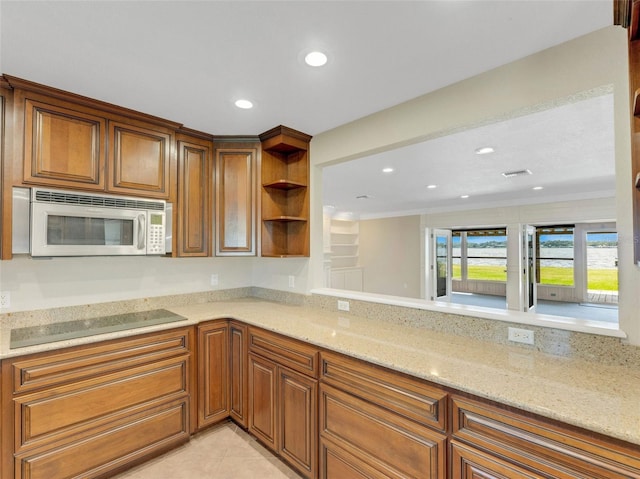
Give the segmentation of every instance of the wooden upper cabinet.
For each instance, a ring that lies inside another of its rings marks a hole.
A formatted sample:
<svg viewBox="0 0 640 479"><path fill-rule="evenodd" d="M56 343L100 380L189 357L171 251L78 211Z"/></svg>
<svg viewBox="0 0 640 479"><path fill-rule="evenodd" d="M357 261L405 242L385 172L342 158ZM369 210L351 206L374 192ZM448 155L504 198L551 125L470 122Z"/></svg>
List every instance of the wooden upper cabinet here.
<svg viewBox="0 0 640 479"><path fill-rule="evenodd" d="M255 223L256 211L256 175L259 147L258 138L252 141L236 143L216 142L215 154L216 226L216 255L220 256L241 255L256 255L255 245L256 241Z"/></svg>
<svg viewBox="0 0 640 479"><path fill-rule="evenodd" d="M22 178L14 176L16 183L85 190L105 191L118 194L174 200L176 191L175 132L180 124L72 93L5 75L4 79L14 90L14 153L13 168L23 170Z"/></svg>
<svg viewBox="0 0 640 479"><path fill-rule="evenodd" d="M17 94L24 105L24 183L63 187L80 187L93 190L105 190L104 171L106 153L105 144L107 119L98 115L73 109L73 105L56 105L24 97L24 91Z"/></svg>
<svg viewBox="0 0 640 479"><path fill-rule="evenodd" d="M170 195L171 167L171 153L174 134L171 131L153 127L143 127L115 121L111 121L109 125L109 135L110 169L107 190L123 194L136 194L154 198L169 199Z"/></svg>
<svg viewBox="0 0 640 479"><path fill-rule="evenodd" d="M309 224L309 203L310 199L309 178L309 159L308 152L311 136L283 126L279 126L259 135L262 143L261 176L261 213L262 223L261 234L262 256L278 257L299 256L309 256L310 229Z"/></svg>
<svg viewBox="0 0 640 479"><path fill-rule="evenodd" d="M211 211L210 178L210 166L213 146L211 139L204 134L200 136L190 135L180 132L176 135L178 155L178 198L176 219L177 251L177 256L209 256L210 252Z"/></svg>

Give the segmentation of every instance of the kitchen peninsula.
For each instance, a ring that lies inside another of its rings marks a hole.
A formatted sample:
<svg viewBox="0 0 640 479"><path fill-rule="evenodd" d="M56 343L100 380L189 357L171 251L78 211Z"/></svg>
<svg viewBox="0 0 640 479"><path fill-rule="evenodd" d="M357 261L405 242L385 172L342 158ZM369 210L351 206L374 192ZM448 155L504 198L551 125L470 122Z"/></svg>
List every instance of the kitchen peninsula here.
<svg viewBox="0 0 640 479"><path fill-rule="evenodd" d="M317 307L312 297L302 306L250 297L234 297L214 302L195 295L170 298L148 298L147 309L163 308L186 319L135 329L12 349L10 345L11 328L36 326L38 322L55 322L46 311L37 311L2 315L1 352L3 363L3 479L11 470L6 461L12 454L11 418L31 403L16 395L16 407L10 390L23 380L32 382L32 394L37 396L44 369L59 367L44 364L19 379L9 366L34 358L158 334L202 329L209 324L226 326L229 319L245 336L240 343L233 343L233 335L223 337L222 349L228 348L222 362L234 357L233 344L244 344L242 364L248 355L251 364L274 364L284 377L310 382L310 466L307 470L286 456L287 448L270 447L307 477L336 477L345 465L381 478L385 470L412 475L402 467L430 467L430 477L473 477L473 471L486 470L489 461L496 477L640 477L640 412L637 407L640 385L637 365L618 365L550 355L531 349L497 344L424 328L403 318L364 317ZM196 398L212 398L202 394L202 371L190 370L207 345L192 339L180 344L181 354L163 356L165 361L179 356L184 363L188 395L184 411L186 426L178 441L184 441L199 428L195 420L202 405L195 406ZM334 427L345 421L370 432L377 431L392 435L407 455L411 452L415 464L395 464L369 443L354 444L345 434ZM248 404L260 399L255 389L263 386L256 375L263 370L250 367L242 373L248 375ZM118 313L133 305L122 302L90 305L91 315ZM245 426L264 443L266 440L254 431L254 410ZM16 461L15 477L33 477L24 465L21 471ZM236 371L233 365L221 374L233 384ZM299 398L285 394L287 381L275 397ZM375 453L383 456L368 464L366 459ZM86 477L101 477L99 468ZM78 313L81 309L68 308L71 317ZM496 471L513 471L505 476ZM279 412L276 421L285 418Z"/></svg>

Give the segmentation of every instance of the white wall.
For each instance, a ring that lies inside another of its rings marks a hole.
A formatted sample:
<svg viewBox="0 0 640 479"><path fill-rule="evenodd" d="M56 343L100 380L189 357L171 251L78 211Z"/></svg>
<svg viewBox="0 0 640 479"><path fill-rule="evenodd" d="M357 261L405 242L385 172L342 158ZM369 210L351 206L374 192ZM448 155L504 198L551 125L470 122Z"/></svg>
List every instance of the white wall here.
<svg viewBox="0 0 640 479"><path fill-rule="evenodd" d="M420 215L364 220L360 220L359 241L359 263L363 268L364 291L375 293L416 298L421 298L421 246Z"/></svg>
<svg viewBox="0 0 640 479"><path fill-rule="evenodd" d="M19 254L13 260L0 262L0 290L11 292L11 307L1 312L9 312L140 298L252 286L253 259L243 258L200 258L116 257L35 259ZM218 274L219 285L212 288L210 279L213 273Z"/></svg>
<svg viewBox="0 0 640 479"><path fill-rule="evenodd" d="M307 260L235 257L213 258L110 257L34 259L19 254L13 260L0 262L0 290L11 292L11 308L2 309L3 313L149 297L256 286L293 292L304 293L307 287ZM218 286L211 286L211 274L218 274ZM289 287L289 275L294 276L294 288Z"/></svg>
<svg viewBox="0 0 640 479"><path fill-rule="evenodd" d="M633 242L630 137L627 32L622 27L611 26L423 96L315 136L311 142L312 180L312 231L322 231L321 167L445 135L452 132L524 114L528 111L546 107L591 90L613 85L617 196L615 217L619 234L620 326L628 334L630 342L640 345L640 297L637 286L640 282L640 269L633 263ZM312 284L320 286L322 282L322 237L314 233L312 240Z"/></svg>

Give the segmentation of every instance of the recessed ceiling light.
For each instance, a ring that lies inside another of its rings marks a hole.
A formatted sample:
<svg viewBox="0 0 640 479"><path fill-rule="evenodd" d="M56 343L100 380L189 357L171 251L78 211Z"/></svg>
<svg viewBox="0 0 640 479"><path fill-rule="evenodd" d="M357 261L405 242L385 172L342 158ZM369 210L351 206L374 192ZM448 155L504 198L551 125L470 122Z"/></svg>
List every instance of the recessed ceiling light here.
<svg viewBox="0 0 640 479"><path fill-rule="evenodd" d="M384 167L382 171L385 173L392 173L394 170L394 168L388 167L385 168Z"/></svg>
<svg viewBox="0 0 640 479"><path fill-rule="evenodd" d="M437 188L437 185L433 184L429 184L431 185L427 185L427 189L433 189Z"/></svg>
<svg viewBox="0 0 640 479"><path fill-rule="evenodd" d="M460 198L464 199L469 198L469 195L461 195Z"/></svg>
<svg viewBox="0 0 640 479"><path fill-rule="evenodd" d="M305 56L305 63L310 66L317 67L322 66L326 64L328 59L326 54L318 51L314 51L309 53Z"/></svg>
<svg viewBox="0 0 640 479"><path fill-rule="evenodd" d="M535 190L541 190L545 187L540 186L536 186L531 189Z"/></svg>
<svg viewBox="0 0 640 479"><path fill-rule="evenodd" d="M481 155L492 153L495 151L493 147L487 146L483 147L481 147L476 149L475 152L476 154Z"/></svg>
<svg viewBox="0 0 640 479"><path fill-rule="evenodd" d="M249 109L253 108L253 104L251 101L244 99L239 99L235 101L235 106L242 109Z"/></svg>

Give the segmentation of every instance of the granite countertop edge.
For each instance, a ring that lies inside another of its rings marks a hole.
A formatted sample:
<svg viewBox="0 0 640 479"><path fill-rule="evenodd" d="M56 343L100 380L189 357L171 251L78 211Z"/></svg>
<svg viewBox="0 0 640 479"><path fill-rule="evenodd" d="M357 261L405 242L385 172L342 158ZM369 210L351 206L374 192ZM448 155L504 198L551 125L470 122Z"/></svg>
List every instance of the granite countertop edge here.
<svg viewBox="0 0 640 479"><path fill-rule="evenodd" d="M640 446L640 409L636 406L640 391L640 372L626 366L606 366L583 360L555 356L515 346L499 345L479 340L342 313L251 298L165 308L186 318L185 320L14 349L9 348L10 325L6 320L0 323L0 360L25 355L188 326L215 319L234 319L344 354L461 391L634 444Z"/></svg>

